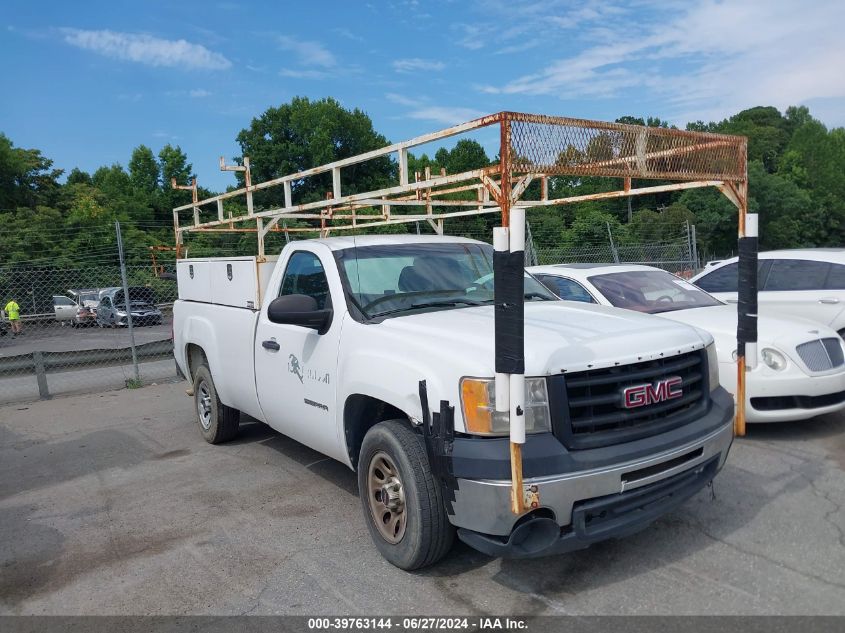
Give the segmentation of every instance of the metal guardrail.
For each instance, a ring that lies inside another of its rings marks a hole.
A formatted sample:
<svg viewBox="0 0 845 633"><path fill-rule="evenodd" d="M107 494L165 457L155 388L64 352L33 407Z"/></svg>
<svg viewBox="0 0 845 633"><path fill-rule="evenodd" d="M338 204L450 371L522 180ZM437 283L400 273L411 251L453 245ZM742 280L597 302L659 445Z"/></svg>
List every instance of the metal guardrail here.
<svg viewBox="0 0 845 633"><path fill-rule="evenodd" d="M105 367L132 363L132 347L126 348L82 350L54 352L35 351L27 354L0 358L0 378L11 376L34 375L38 383L39 395L43 400L50 397L46 378L48 373L56 373L96 367ZM169 340L161 340L135 346L138 362L146 362L171 357L173 353L173 342Z"/></svg>

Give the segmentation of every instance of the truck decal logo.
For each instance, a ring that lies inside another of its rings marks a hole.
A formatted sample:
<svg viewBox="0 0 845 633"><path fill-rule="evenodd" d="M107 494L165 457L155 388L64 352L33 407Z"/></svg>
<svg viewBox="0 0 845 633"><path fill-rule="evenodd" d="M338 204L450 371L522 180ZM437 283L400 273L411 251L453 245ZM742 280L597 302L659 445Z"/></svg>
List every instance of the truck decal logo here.
<svg viewBox="0 0 845 633"><path fill-rule="evenodd" d="M310 406L311 406L327 411L329 410L328 406L324 404L308 399L304 399L304 403Z"/></svg>
<svg viewBox="0 0 845 633"><path fill-rule="evenodd" d="M677 376L667 378L650 383L638 385L628 387L622 390L622 406L625 408L636 408L669 400L679 398L683 396L683 391L682 387L683 381L681 377Z"/></svg>
<svg viewBox="0 0 845 633"><path fill-rule="evenodd" d="M291 354L289 356L288 366L289 372L295 374L299 379L302 384L303 381L303 374L301 366L298 358L295 355Z"/></svg>

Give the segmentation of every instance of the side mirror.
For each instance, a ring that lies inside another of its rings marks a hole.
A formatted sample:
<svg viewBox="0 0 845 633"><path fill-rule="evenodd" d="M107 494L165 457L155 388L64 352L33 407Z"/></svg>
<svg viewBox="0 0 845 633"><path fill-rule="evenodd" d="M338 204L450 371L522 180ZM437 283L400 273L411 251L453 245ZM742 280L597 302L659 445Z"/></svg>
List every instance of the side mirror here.
<svg viewBox="0 0 845 633"><path fill-rule="evenodd" d="M329 309L318 310L315 298L304 295L295 294L281 296L271 301L268 307L268 318L272 323L296 325L317 330L317 334L324 334L328 329L332 321L333 311Z"/></svg>

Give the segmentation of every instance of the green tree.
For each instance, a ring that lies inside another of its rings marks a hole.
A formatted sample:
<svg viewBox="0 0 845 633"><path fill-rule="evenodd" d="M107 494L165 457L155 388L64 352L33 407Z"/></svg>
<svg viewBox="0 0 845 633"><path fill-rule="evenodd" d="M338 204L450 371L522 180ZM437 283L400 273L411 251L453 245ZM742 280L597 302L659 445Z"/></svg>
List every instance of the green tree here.
<svg viewBox="0 0 845 633"><path fill-rule="evenodd" d="M159 171L165 191L170 190L171 181L174 177L179 185L187 185L192 176L192 164L188 162L187 156L178 145L174 147L170 144L166 144L158 153L159 165Z"/></svg>
<svg viewBox="0 0 845 633"><path fill-rule="evenodd" d="M748 137L748 161L759 160L770 174L775 171L781 155L789 140L791 129L790 122L775 108L770 106L766 107L760 106L744 110L714 126L711 131Z"/></svg>
<svg viewBox="0 0 845 633"><path fill-rule="evenodd" d="M144 145L140 145L133 150L128 166L131 184L135 190L151 196L159 188L160 182L160 168L154 154L150 148Z"/></svg>
<svg viewBox="0 0 845 633"><path fill-rule="evenodd" d="M64 170L52 169L53 161L43 156L39 150L16 148L4 134L0 133L0 209L14 209L18 207L53 206L58 198L60 187L58 181Z"/></svg>
<svg viewBox="0 0 845 633"><path fill-rule="evenodd" d="M243 155L250 157L253 182L269 180L356 155L388 145L387 139L375 131L369 117L359 109L347 110L332 98L312 101L305 97L296 97L290 103L270 108L252 120L250 126L238 133L237 140ZM398 182L395 163L388 157L384 157L341 169L341 186L345 194L377 189ZM295 204L321 199L332 190L332 174L327 173L292 182ZM265 196L259 196L256 200L265 205L271 201Z"/></svg>
<svg viewBox="0 0 845 633"><path fill-rule="evenodd" d="M71 186L77 184L85 184L92 185L92 179L90 174L75 167L74 167L69 174L66 183L67 186Z"/></svg>
<svg viewBox="0 0 845 633"><path fill-rule="evenodd" d="M674 127L667 121L662 120L658 117L654 117L650 116L645 119L641 117L627 116L623 116L616 119L615 122L619 123L646 126L651 127L667 128Z"/></svg>
<svg viewBox="0 0 845 633"><path fill-rule="evenodd" d="M492 163L482 145L476 141L471 139L462 139L450 150L443 148L439 149L435 155L435 160L438 165L445 168L448 174L455 174L464 172L489 166Z"/></svg>
<svg viewBox="0 0 845 633"><path fill-rule="evenodd" d="M164 223L172 218L172 208L192 202L191 192L186 190L174 190L171 185L172 179L176 179L178 185L188 185L193 176L192 172L193 168L186 155L178 145L174 147L169 143L158 152L159 170L162 186L158 193L155 204L157 221Z"/></svg>

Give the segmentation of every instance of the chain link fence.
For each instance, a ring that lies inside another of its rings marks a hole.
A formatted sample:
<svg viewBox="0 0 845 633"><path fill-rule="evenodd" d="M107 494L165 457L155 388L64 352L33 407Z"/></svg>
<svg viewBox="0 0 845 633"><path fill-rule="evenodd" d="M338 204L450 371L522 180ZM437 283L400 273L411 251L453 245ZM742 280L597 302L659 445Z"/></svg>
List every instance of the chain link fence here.
<svg viewBox="0 0 845 633"><path fill-rule="evenodd" d="M577 244L565 243L556 246L538 245L532 235L530 223L527 228L525 258L527 266L569 263L623 263L647 265L660 268L685 278L691 278L701 267L696 242L696 230L694 225L688 224L678 226L674 236L663 236L659 239L631 241L630 237L617 236L611 227L607 225L607 239L582 242Z"/></svg>
<svg viewBox="0 0 845 633"><path fill-rule="evenodd" d="M0 267L0 403L27 401L63 394L136 386L175 378L176 372L172 354L172 305L178 293L172 266L126 266L129 303L125 300L120 265L88 265L79 268L27 268L18 266ZM130 336L128 321L131 314L134 338ZM132 339L138 371L136 380Z"/></svg>
<svg viewBox="0 0 845 633"><path fill-rule="evenodd" d="M125 266L135 336L130 335L120 267L112 254L109 259L87 259L77 267L58 268L15 265L0 266L0 403L29 401L56 395L128 387L174 379L177 374L172 354L172 306L178 294L173 263ZM533 231L529 222L526 239L526 265L566 263L640 263L656 266L686 277L699 268L694 225L653 226L651 232L641 232L637 239L611 226L599 227L595 237L574 242L565 235L552 235L541 227ZM450 232L485 241L491 240L490 231L481 226ZM212 254L233 255L251 251L247 245L223 243ZM427 223L407 228L412 232L433 233ZM268 252L277 253L285 242L272 243Z"/></svg>

